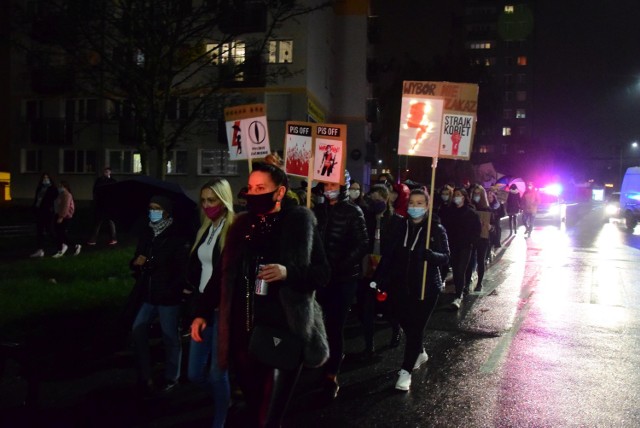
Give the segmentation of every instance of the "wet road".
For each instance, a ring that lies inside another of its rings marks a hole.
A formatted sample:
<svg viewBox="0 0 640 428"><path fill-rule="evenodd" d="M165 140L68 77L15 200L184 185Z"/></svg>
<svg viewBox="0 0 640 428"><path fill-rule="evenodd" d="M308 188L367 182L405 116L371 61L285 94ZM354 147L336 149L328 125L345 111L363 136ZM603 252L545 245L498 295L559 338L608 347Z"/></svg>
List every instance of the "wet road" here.
<svg viewBox="0 0 640 428"><path fill-rule="evenodd" d="M640 263L640 227L631 235L618 223L603 224L601 210L592 210L566 229L540 222L527 240L521 233L511 238L507 249L488 272L482 293L468 296L461 311L451 312L446 307L447 295L443 296L441 308L434 315L428 327L427 348L430 358L426 366L414 372L411 392L405 393L394 390L396 374L401 362L402 348L382 349L377 362L365 365L347 360L341 378L342 387L338 398L329 406L314 406L316 398L311 394L297 396L288 426L357 427L422 427L426 426L503 427L579 427L640 426ZM382 325L376 336L377 343L387 344L390 331ZM347 332L348 336L357 335L359 327L355 322ZM354 339L349 342L356 352L362 342Z"/></svg>

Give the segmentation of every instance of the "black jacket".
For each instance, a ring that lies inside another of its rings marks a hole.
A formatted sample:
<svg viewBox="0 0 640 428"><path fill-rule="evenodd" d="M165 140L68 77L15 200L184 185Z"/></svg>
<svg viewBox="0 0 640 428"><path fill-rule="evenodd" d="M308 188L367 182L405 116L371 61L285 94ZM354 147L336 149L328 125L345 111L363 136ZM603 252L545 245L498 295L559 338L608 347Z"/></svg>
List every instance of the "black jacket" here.
<svg viewBox="0 0 640 428"><path fill-rule="evenodd" d="M448 238L449 244L452 249L461 248L465 246L470 246L476 242L480 236L481 228L480 218L474 209L470 205L466 204L461 207L453 207L446 211L447 217L442 217L442 224L446 230Z"/></svg>
<svg viewBox="0 0 640 428"><path fill-rule="evenodd" d="M506 203L506 212L510 215L514 215L518 214L521 208L521 198L519 193L513 193L509 192Z"/></svg>
<svg viewBox="0 0 640 428"><path fill-rule="evenodd" d="M338 283L342 281L360 278L362 271L362 258L367 254L369 241L364 215L361 209L350 201L344 191L338 202L332 205L327 202L315 206L314 210L318 223L318 227L325 251L331 267L331 283Z"/></svg>
<svg viewBox="0 0 640 428"><path fill-rule="evenodd" d="M181 303L183 290L187 285L186 272L189 249L189 243L183 232L173 223L157 237L153 237L153 231L148 227L144 230L136 250L136 256L141 255L147 256L147 261L140 271L140 286L144 287L143 301L155 305L177 305Z"/></svg>
<svg viewBox="0 0 640 428"><path fill-rule="evenodd" d="M450 255L447 234L437 215L432 216L429 251L425 247L427 220L415 225L411 220L398 217L393 217L387 234L389 245L385 246L380 263L374 276L374 280L380 289L388 291L390 295L400 293L415 299L419 299L421 295L424 261L427 261L427 289L434 291L441 291L443 287L442 278L439 268L448 264Z"/></svg>

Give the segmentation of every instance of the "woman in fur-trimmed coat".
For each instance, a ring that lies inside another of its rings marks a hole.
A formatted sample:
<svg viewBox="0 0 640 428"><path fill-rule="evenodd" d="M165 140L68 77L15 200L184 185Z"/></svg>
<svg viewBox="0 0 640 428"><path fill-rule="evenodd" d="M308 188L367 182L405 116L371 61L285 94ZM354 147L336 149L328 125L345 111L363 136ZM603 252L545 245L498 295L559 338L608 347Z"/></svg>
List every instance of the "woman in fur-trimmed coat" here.
<svg viewBox="0 0 640 428"><path fill-rule="evenodd" d="M315 299L315 290L326 285L329 279L329 266L316 227L314 213L303 207L280 208L287 189L287 178L283 171L271 165L259 164L253 166L246 196L248 213L239 214L229 230L221 266L223 271L214 274L220 279L220 292L218 344L218 359L221 369L231 365L246 400L254 426L279 426L296 383L302 365L316 367L325 363L329 353L321 310ZM304 342L304 351L296 368L292 370L276 368L265 363L249 352L249 342L255 326L265 326L291 332ZM268 282L267 295L259 295L255 293L256 279Z"/></svg>

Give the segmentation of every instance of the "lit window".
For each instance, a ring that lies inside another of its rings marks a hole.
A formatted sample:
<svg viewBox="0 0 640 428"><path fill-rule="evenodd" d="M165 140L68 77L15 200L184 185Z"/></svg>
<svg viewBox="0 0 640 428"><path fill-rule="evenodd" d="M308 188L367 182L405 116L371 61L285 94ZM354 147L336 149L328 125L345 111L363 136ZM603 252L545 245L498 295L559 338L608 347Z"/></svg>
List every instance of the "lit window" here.
<svg viewBox="0 0 640 428"><path fill-rule="evenodd" d="M503 127L502 130L502 136L510 136L511 134L511 127Z"/></svg>
<svg viewBox="0 0 640 428"><path fill-rule="evenodd" d="M211 64L224 64L231 61L235 64L242 64L245 60L245 42L235 41L233 42L220 44L218 43L206 44L206 50L211 59Z"/></svg>
<svg viewBox="0 0 640 428"><path fill-rule="evenodd" d="M520 56L517 58L517 62L518 66L526 66L527 64L527 57L525 56Z"/></svg>
<svg viewBox="0 0 640 428"><path fill-rule="evenodd" d="M92 173L96 171L96 150L83 150L63 149L59 152L61 153L59 173Z"/></svg>
<svg viewBox="0 0 640 428"><path fill-rule="evenodd" d="M526 113L525 109L517 109L516 112L516 119L522 119L526 118Z"/></svg>
<svg viewBox="0 0 640 428"><path fill-rule="evenodd" d="M479 153L488 153L488 147L485 145L481 145L479 148Z"/></svg>
<svg viewBox="0 0 640 428"><path fill-rule="evenodd" d="M200 150L198 154L198 171L200 175L218 175L222 176L237 175L237 163L230 161L228 149L207 149L205 150Z"/></svg>
<svg viewBox="0 0 640 428"><path fill-rule="evenodd" d="M513 14L515 9L514 5L506 5L505 4L504 9L505 14Z"/></svg>
<svg viewBox="0 0 640 428"><path fill-rule="evenodd" d="M107 158L113 173L127 174L142 173L141 155L136 150L107 150Z"/></svg>
<svg viewBox="0 0 640 428"><path fill-rule="evenodd" d="M26 173L34 173L42 171L42 159L43 157L42 150L36 149L23 149L21 153L21 172Z"/></svg>
<svg viewBox="0 0 640 428"><path fill-rule="evenodd" d="M167 174L188 174L187 154L187 150L172 150L168 152L167 169Z"/></svg>
<svg viewBox="0 0 640 428"><path fill-rule="evenodd" d="M293 40L270 40L269 45L268 62L273 64L274 63L293 63Z"/></svg>
<svg viewBox="0 0 640 428"><path fill-rule="evenodd" d="M527 92L525 91L517 91L516 93L516 97L517 101L526 101L527 99Z"/></svg>

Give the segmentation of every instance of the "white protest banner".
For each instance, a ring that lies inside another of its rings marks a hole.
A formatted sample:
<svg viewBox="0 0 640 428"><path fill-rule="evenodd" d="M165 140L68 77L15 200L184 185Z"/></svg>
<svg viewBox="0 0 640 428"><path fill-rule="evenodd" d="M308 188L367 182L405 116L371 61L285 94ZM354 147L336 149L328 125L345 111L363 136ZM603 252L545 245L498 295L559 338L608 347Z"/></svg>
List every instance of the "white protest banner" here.
<svg viewBox="0 0 640 428"><path fill-rule="evenodd" d="M326 124L313 124L314 150L314 158L313 179L321 182L336 183L344 185L344 172L346 164L345 154L347 149L346 134L347 129L346 125Z"/></svg>
<svg viewBox="0 0 640 428"><path fill-rule="evenodd" d="M437 133L438 137L430 137L429 142L437 139L439 143L437 153L433 155L433 146L429 144L428 150L416 150L410 154L411 141L402 141L402 129L398 153L403 154L468 160L470 158L477 115L478 85L465 83L418 81L403 81L403 112L401 118L401 126L405 121L407 129L413 130L414 134L424 129ZM442 101L442 115L439 119L436 111L427 111L434 101ZM405 114L405 102L409 108ZM402 147L403 143L409 146Z"/></svg>
<svg viewBox="0 0 640 428"><path fill-rule="evenodd" d="M230 160L234 161L263 158L270 153L269 137L266 113L266 108L264 104L249 104L225 108L224 112L226 124L226 129L229 148Z"/></svg>
<svg viewBox="0 0 640 428"><path fill-rule="evenodd" d="M309 167L313 152L313 137L312 128L314 124L309 122L291 122L286 122L285 145L285 172L290 175L304 177L308 177L309 173Z"/></svg>

